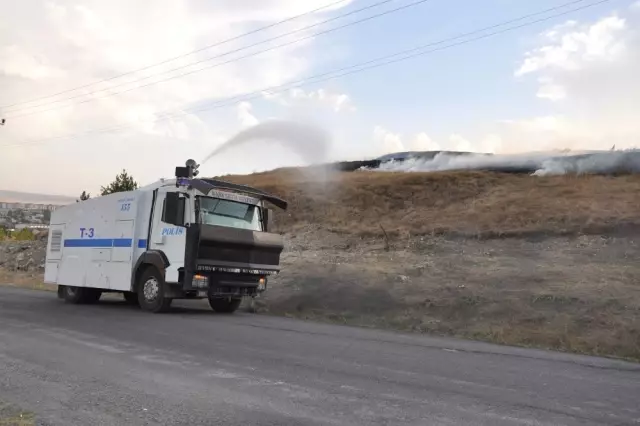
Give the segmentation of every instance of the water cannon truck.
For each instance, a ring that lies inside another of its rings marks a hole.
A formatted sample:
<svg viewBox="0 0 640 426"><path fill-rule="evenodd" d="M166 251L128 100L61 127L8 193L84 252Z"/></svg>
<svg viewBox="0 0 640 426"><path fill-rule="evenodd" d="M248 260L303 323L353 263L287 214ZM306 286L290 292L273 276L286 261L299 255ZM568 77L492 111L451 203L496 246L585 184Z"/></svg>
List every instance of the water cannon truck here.
<svg viewBox="0 0 640 426"><path fill-rule="evenodd" d="M103 293L122 293L127 302L139 305L143 310L156 313L167 311L174 299L207 299L213 311L232 314L239 307L242 299L256 297L267 289L269 278L280 272L280 258L283 248L283 237L270 231L273 211L270 205L286 211L287 201L255 188L214 179L198 178L198 163L189 159L183 167L176 167L174 178L164 179L132 191L115 193L78 202L52 211L47 247L44 280L46 285L56 285L59 298L74 304L97 303Z"/></svg>

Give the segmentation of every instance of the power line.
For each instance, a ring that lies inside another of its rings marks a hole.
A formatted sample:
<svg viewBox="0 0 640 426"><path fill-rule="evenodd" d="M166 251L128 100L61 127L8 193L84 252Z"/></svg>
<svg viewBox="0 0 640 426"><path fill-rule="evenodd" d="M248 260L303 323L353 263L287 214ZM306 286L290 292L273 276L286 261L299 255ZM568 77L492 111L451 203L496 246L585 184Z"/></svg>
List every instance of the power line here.
<svg viewBox="0 0 640 426"><path fill-rule="evenodd" d="M552 8L520 17L487 27L400 52L314 76L288 84L267 88L247 94L219 101L202 108L186 109L180 113L188 112L193 113L207 111L231 105L239 102L261 98L265 92L273 93L280 93L291 89L338 78L391 64L400 62L431 53L456 47L543 22L612 1L613 0L601 0L532 21L477 36L453 43L452 41L459 40L474 34L479 34L484 32L556 10L578 3L582 3L586 0L577 0ZM68 135L54 137L28 141L0 146L5 147L33 145L57 139L70 139L93 134L108 133L134 127L127 124ZM180 117L177 113L162 115L150 120L140 120L144 122L156 122ZM444 46L426 50L425 49L439 45Z"/></svg>
<svg viewBox="0 0 640 426"><path fill-rule="evenodd" d="M181 113L188 112L193 113L211 110L234 104L238 102L252 100L262 97L264 92L279 93L288 90L341 77L374 68L410 59L415 57L465 44L542 22L611 1L612 0L603 0L523 24L498 31L435 49L421 52L426 48L447 43L453 41L535 16L543 14L575 4L584 2L586 0L576 0L559 6L534 13L477 30L389 55L329 72L309 77L295 82L263 89L247 94L240 95L216 102L205 107L180 111ZM25 142L29 144L58 139L74 138L95 133L108 133L133 127L129 125L119 125L111 127L64 136L66 135ZM160 116L149 120L140 120L144 122L155 122L179 117L175 114L160 113ZM14 146L22 144L12 144L0 146ZM399 59L388 60L399 56Z"/></svg>
<svg viewBox="0 0 640 426"><path fill-rule="evenodd" d="M187 109L183 110L190 113L203 112L235 104L239 102L253 100L263 97L263 93L278 93L311 84L332 80L338 78L410 59L427 54L459 46L532 25L608 2L613 0L602 0L574 9L522 24L469 39L425 51L426 48L444 44L463 38L538 15L562 8L572 4L581 3L587 0L576 0L569 3L540 12L535 13L488 27L436 42L431 43L347 67L310 77L306 79L284 85L258 91L219 101L205 107ZM151 122L175 118L171 116L161 117Z"/></svg>
<svg viewBox="0 0 640 426"><path fill-rule="evenodd" d="M427 2L428 0L419 0L406 5L402 6L336 27L322 31L288 42L242 56L196 69L138 86L133 87L116 92L93 98L67 104L42 110L9 116L11 118L18 118L94 101L140 89L171 80L238 61L294 44L326 34L359 24ZM56 103L101 92L154 77L159 75L166 74L201 63L205 62L247 49L262 44L332 21L370 8L375 7L393 0L385 0L374 4L328 20L306 27L269 39L244 47L209 58L201 60L167 71L129 82L116 85L106 89L99 90L85 94L35 106L38 107Z"/></svg>
<svg viewBox="0 0 640 426"><path fill-rule="evenodd" d="M150 86L173 79L182 77L261 54L307 40L315 37L333 32L393 13L424 3L430 0L418 0L406 5L402 6L333 28L315 33L304 37L269 48L223 62L211 65L195 70L189 71L156 81L102 96L71 103L57 107L14 115L9 117L17 118L41 113L78 104L86 103ZM171 69L130 81L117 84L110 87L57 100L50 101L36 105L28 106L8 111L8 113L37 108L83 97L125 86L184 69L189 67L233 54L304 31L380 6L394 0L383 0L378 2L320 22L242 47Z"/></svg>
<svg viewBox="0 0 640 426"><path fill-rule="evenodd" d="M339 0L303 13L251 31L241 34L237 36L220 41L174 57L133 70L116 75L105 79L68 89L49 95L15 103L8 105L0 106L1 109L8 108L15 106L50 98L84 88L114 80L119 78L162 65L184 57L192 55L199 52L223 45L228 43L266 30L300 18L332 7L338 4L343 3L348 0Z"/></svg>

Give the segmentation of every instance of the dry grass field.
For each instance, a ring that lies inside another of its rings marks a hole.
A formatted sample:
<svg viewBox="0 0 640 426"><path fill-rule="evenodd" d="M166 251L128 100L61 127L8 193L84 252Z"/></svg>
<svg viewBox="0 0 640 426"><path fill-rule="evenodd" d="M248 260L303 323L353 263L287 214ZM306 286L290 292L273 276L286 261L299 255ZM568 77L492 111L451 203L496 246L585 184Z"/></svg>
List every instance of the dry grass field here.
<svg viewBox="0 0 640 426"><path fill-rule="evenodd" d="M278 215L278 230L289 233L297 228L315 225L332 232L357 236L381 236L382 232L380 225L391 235L454 235L478 237L515 236L536 233L559 235L582 232L601 232L606 228L640 224L640 174L616 177L596 176L574 176L534 177L522 175L481 172L403 173L362 172L330 174L323 182L307 177L295 169L277 171L244 176L225 176L228 181L252 185L278 195L290 201L290 209L286 214Z"/></svg>

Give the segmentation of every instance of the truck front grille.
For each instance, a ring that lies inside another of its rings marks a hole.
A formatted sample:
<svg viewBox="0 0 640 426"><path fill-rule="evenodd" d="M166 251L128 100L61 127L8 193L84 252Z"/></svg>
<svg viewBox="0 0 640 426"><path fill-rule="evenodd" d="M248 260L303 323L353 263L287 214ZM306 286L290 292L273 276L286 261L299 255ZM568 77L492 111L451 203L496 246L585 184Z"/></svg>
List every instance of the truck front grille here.
<svg viewBox="0 0 640 426"><path fill-rule="evenodd" d="M278 265L280 257L279 251L272 251L264 249L251 249L244 247L230 247L210 246L206 244L201 244L198 251L198 258L226 262L267 265Z"/></svg>

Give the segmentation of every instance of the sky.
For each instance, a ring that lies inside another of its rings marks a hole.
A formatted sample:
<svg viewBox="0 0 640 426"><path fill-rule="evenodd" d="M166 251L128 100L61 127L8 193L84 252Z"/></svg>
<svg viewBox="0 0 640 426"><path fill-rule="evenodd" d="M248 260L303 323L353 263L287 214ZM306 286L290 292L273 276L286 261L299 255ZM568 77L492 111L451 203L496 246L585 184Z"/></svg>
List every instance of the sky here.
<svg viewBox="0 0 640 426"><path fill-rule="evenodd" d="M33 0L13 3L0 17L0 116L7 120L0 128L0 189L76 196L84 190L94 194L124 168L142 185L170 175L189 158L199 160L239 132L277 118L318 127L330 135L316 162L370 158L397 151L441 149L499 153L518 153L534 151L633 148L640 142L640 37L640 1L613 0L490 37L444 48L407 60L324 81L313 81L311 77L451 38L566 4L570 0L427 0L391 0L375 6L381 0L217 0L111 0ZM257 140L223 152L201 165L201 175L212 176L308 164L310 157L268 140ZM597 2L586 0L512 24L517 25Z"/></svg>

